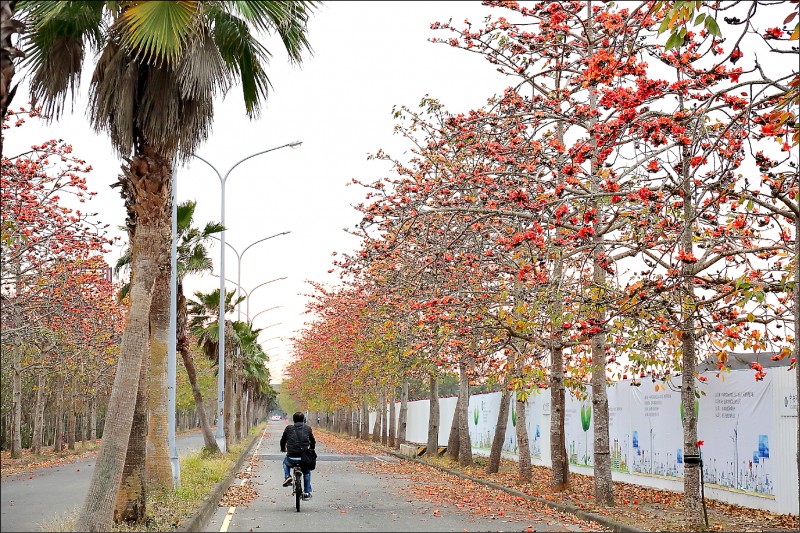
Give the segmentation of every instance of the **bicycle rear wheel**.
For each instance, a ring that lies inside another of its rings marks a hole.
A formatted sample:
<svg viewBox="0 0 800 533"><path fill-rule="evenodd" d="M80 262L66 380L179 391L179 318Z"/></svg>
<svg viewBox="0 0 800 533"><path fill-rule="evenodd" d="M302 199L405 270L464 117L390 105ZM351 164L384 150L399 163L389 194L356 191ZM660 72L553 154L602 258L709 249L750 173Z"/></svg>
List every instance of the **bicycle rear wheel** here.
<svg viewBox="0 0 800 533"><path fill-rule="evenodd" d="M295 470L294 477L294 489L296 504L296 511L299 512L300 510L300 504L302 497L303 492L302 490L303 474L299 470Z"/></svg>

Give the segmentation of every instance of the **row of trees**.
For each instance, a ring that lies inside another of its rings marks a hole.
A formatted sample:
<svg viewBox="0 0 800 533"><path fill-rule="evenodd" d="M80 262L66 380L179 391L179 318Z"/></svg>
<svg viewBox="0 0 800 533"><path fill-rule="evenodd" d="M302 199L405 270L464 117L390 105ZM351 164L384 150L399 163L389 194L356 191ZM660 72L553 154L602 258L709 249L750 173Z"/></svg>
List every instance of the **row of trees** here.
<svg viewBox="0 0 800 533"><path fill-rule="evenodd" d="M125 162L118 183L128 216L126 223L131 244L129 304L108 404L103 440L89 490L75 527L82 532L111 530L118 487L132 487L123 506L131 513L116 516L144 517L145 497L144 469L132 462L145 449L145 384L148 365L160 370L153 380L164 391L165 377L160 373L166 359L167 332L172 160L176 157L187 159L210 132L215 98L240 81L248 117L256 118L270 84L266 68L270 53L256 37L271 31L280 37L291 61L299 63L309 48L305 25L316 4L312 2L229 1L191 2L63 2L2 0L0 30L0 110L4 115L16 93L17 67L28 77L31 92L51 119L58 119L68 94L74 98L87 51L97 52L87 109L94 128L109 135L114 147ZM156 395L148 409L159 417L164 417L166 396ZM154 469L166 482L167 462ZM135 476L139 481L123 481L123 476Z"/></svg>
<svg viewBox="0 0 800 533"><path fill-rule="evenodd" d="M800 324L800 205L797 43L800 32L795 10L769 2L655 2L604 4L591 2L487 3L505 13L459 29L449 23L434 23L431 28L449 35L432 41L479 55L511 79L511 85L477 109L455 114L434 98L423 98L419 110L397 108L398 130L413 146L411 159L399 159L381 151L375 157L392 163L395 174L369 185L360 230L362 250L339 261L344 284L335 289L318 286L310 310L316 317L296 340L288 387L309 410L336 411L381 406L399 390L404 404L410 380L429 380L431 403L429 446L435 446L438 433L437 383L441 374L458 374L461 385L447 453L464 465L473 462L466 419L470 384L490 381L504 385L503 408L510 393L522 404L534 386L551 388L552 485L558 490L570 483L564 433L565 394L591 395L594 420L594 497L600 505L613 505L606 386L611 379L648 377L657 390L678 374L684 413L684 454L699 454L695 400L703 390L696 366L699 359L711 359L723 374L730 350L747 349L797 361ZM700 471L688 466L683 477L687 528L701 528ZM517 421L521 480L529 480L531 472L524 421ZM496 472L501 442L495 442L488 470ZM502 439L507 413L500 413L496 438ZM754 360L754 379L763 379L763 367ZM402 406L398 439L403 439Z"/></svg>
<svg viewBox="0 0 800 533"><path fill-rule="evenodd" d="M57 452L65 446L74 450L76 441L96 440L98 432L98 412L101 419L107 399L123 317L123 306L115 300L109 268L102 257L110 243L104 226L89 213L68 205L80 205L93 196L86 188L86 175L92 167L72 153L71 146L59 140L49 140L15 157L2 159L2 226L0 238L2 242L1 284L3 337L2 354L4 445L15 459L20 457L23 444L37 454L44 445L52 445ZM5 116L4 127L13 121L18 128L37 116L38 112L21 110Z"/></svg>
<svg viewBox="0 0 800 533"><path fill-rule="evenodd" d="M43 445L52 445L54 452L75 448L76 442L96 441L102 431L126 309L129 304L130 281L116 286L111 283L111 270L101 258L109 242L103 235L107 225L89 221L91 216L71 209L65 197L72 194L79 205L94 194L87 190L85 175L91 167L74 155L69 145L52 140L16 157L3 159L2 198L3 243L2 282L4 340L3 349L3 436L14 458L20 457L23 446L38 455ZM211 271L212 264L205 247L212 235L223 228L214 222L201 229L193 226L194 201L178 206L178 291L179 315L177 337L192 401L192 410L203 430L207 450L219 451L211 429L215 417L207 417L192 349L216 364L218 291L211 294L196 293L193 301L183 295L184 276ZM271 408L275 395L269 384L267 357L257 341L259 331L246 322L227 322L225 433L229 445L236 443ZM138 476L139 468L151 490L164 488L172 482L167 436L166 387L166 354L154 353L152 344L142 374L142 403L138 420L142 446L128 448L129 478ZM125 482L117 500L119 518L137 521L144 508L127 491L140 491L138 484ZM21 126L30 115L37 119L38 112L11 111L5 120ZM116 264L117 272L128 270L132 253L129 246ZM160 317L150 318L154 325Z"/></svg>

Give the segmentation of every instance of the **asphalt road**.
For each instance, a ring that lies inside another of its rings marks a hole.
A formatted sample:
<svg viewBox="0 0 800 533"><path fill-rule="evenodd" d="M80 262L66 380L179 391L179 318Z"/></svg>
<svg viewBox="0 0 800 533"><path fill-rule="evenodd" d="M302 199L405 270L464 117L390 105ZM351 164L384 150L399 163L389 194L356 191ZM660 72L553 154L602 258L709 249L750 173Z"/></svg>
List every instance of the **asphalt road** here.
<svg viewBox="0 0 800 533"><path fill-rule="evenodd" d="M52 523L75 512L82 503L89 485L95 462L95 456L56 467L28 470L2 478L0 485L0 532L22 531L40 531L43 524ZM178 436L176 440L179 455L186 452L200 449L203 445L202 435L198 430L194 432Z"/></svg>
<svg viewBox="0 0 800 533"><path fill-rule="evenodd" d="M529 524L537 531L578 531L577 526L536 521L516 521L481 517L447 504L437 505L417 500L408 489L411 481L399 475L378 474L369 467L379 461L401 461L394 457L386 455L338 455L318 444L318 467L312 474L313 500L301 502L301 512L296 512L290 488L282 488L283 473L281 463L283 456L279 451L279 439L285 423L271 422L255 452L259 459L252 467L252 479L259 494L258 498L246 505L234 508L219 507L205 531L258 531L269 532L344 531L405 532L428 531L525 531ZM234 484L240 484L243 480L235 479ZM243 470L248 467L249 461L245 461Z"/></svg>

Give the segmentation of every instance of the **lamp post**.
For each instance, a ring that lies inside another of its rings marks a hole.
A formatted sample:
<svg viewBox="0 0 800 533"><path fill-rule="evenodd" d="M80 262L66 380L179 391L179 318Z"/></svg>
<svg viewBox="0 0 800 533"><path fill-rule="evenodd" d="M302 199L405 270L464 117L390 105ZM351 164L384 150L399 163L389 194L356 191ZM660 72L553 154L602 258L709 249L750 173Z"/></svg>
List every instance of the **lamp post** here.
<svg viewBox="0 0 800 533"><path fill-rule="evenodd" d="M243 290L241 286L241 264L243 255L252 247L257 244L278 236L289 234L292 231L286 231L257 240L250 244L240 253L233 246L226 242L223 242L237 255L237 271L238 271L236 284L239 289ZM237 321L240 321L241 315L241 308L239 304L237 304ZM217 240L221 240L213 235L210 236ZM249 306L249 297L247 297L248 303ZM278 278L282 280L286 278ZM249 318L249 310L247 315Z"/></svg>
<svg viewBox="0 0 800 533"><path fill-rule="evenodd" d="M277 278L263 282L252 289L248 292L236 282L229 279L225 278L225 280L236 285L241 292L243 292L247 301L246 320L250 321L249 311L250 295L257 289L268 284L278 281L287 279L287 277L283 277ZM219 277L219 275L211 273L214 277ZM237 317L237 322L239 319Z"/></svg>
<svg viewBox="0 0 800 533"><path fill-rule="evenodd" d="M176 364L177 350L177 242L177 154L173 157L172 172L172 225L171 252L170 263L171 267L170 284L170 303L168 353L168 379L167 386L168 420L168 443L174 491L180 488L180 467L175 438L176 410L176 376L177 368Z"/></svg>
<svg viewBox="0 0 800 533"><path fill-rule="evenodd" d="M245 161L257 156L286 147L296 147L301 145L300 140L289 143L251 154L239 160L226 171L223 176L215 166L205 159L195 154L194 157L204 162L214 170L220 182L221 198L220 197L222 230L220 240L222 244L220 256L220 289L218 358L218 390L217 427L215 435L219 447L222 452L227 451L224 429L224 401L225 389L224 385L225 315L225 224L225 186L230 173L239 165Z"/></svg>

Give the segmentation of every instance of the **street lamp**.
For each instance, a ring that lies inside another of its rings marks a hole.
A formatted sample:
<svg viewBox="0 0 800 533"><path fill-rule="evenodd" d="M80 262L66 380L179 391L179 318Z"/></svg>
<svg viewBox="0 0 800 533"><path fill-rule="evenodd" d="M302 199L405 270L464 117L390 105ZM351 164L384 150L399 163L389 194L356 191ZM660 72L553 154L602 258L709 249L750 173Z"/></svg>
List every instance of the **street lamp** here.
<svg viewBox="0 0 800 533"><path fill-rule="evenodd" d="M248 292L236 282L233 281L227 278L225 280L236 285L240 291L244 293L247 303L246 318L248 322L250 322L249 311L250 295L257 289L265 285L269 284L273 282L287 279L287 277L283 277L277 278L263 282L252 289ZM220 277L219 275L211 273L216 277ZM240 321L238 317L236 321Z"/></svg>
<svg viewBox="0 0 800 533"><path fill-rule="evenodd" d="M225 243L225 186L230 173L243 162L259 155L287 147L294 148L301 145L299 140L255 153L240 159L227 170L223 176L215 166L205 159L195 154L191 154L212 168L219 179L221 191L220 203L221 207L221 221L222 228L220 240L222 244L220 256L220 289L218 359L218 390L217 427L215 436L219 447L222 452L227 452L224 429L224 385L225 315Z"/></svg>
<svg viewBox="0 0 800 533"><path fill-rule="evenodd" d="M260 239L250 244L240 253L233 246L226 242L223 242L237 255L237 268L238 272L236 285L241 290L243 290L241 286L241 263L243 255L253 246L259 243L273 238L279 236L291 233L291 231L286 231ZM237 321L240 321L241 315L241 309L239 304L237 304ZM217 240L221 240L213 235L210 236ZM248 306L249 304L249 297L248 299ZM284 277L279 279L285 279ZM249 317L249 312L247 314Z"/></svg>

